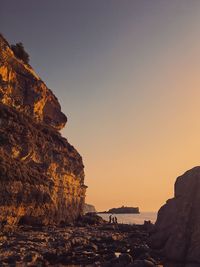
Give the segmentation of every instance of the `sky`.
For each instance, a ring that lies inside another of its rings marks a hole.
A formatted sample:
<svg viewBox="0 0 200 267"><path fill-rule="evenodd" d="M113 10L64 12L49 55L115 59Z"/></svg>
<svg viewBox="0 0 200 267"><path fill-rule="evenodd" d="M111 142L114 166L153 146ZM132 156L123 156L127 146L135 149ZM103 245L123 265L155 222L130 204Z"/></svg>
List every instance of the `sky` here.
<svg viewBox="0 0 200 267"><path fill-rule="evenodd" d="M120 206L139 206L141 211L157 211L169 198L173 197L174 183L177 177L192 167L200 165L200 29L200 0L194 0L41 0L14 0L6 1L0 0L0 30L10 43L23 42L26 50L30 55L30 64L59 99L63 112L68 116L68 122L62 133L82 156L85 167L85 182L88 187L86 202L94 205L98 211Z"/></svg>

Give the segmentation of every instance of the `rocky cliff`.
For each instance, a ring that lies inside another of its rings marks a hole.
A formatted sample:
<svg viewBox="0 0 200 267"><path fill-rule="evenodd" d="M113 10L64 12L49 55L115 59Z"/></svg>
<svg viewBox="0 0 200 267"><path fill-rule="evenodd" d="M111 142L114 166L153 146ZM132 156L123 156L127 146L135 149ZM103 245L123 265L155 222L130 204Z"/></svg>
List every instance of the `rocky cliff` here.
<svg viewBox="0 0 200 267"><path fill-rule="evenodd" d="M15 57L7 41L0 34L0 221L8 224L27 223L58 224L62 222L69 222L75 220L83 211L86 187L84 184L84 168L81 157L78 153L59 132L65 125L67 120L66 116L61 112L61 108L57 99L52 92L35 73L31 66L27 64Z"/></svg>
<svg viewBox="0 0 200 267"><path fill-rule="evenodd" d="M195 167L176 179L174 198L168 200L164 206L159 210L154 232L151 238L151 246L161 250L167 263L163 266L177 267L175 266L183 267L188 266L200 266L200 195L200 167Z"/></svg>

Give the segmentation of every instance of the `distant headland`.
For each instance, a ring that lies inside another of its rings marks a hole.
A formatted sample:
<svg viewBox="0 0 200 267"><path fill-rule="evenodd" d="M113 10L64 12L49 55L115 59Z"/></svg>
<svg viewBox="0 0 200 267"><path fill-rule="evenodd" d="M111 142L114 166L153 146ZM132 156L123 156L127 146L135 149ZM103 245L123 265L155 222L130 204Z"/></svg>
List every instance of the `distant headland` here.
<svg viewBox="0 0 200 267"><path fill-rule="evenodd" d="M116 208L112 208L107 211L99 212L100 213L106 213L121 214L139 214L140 212L138 207L131 207L121 206L123 207Z"/></svg>

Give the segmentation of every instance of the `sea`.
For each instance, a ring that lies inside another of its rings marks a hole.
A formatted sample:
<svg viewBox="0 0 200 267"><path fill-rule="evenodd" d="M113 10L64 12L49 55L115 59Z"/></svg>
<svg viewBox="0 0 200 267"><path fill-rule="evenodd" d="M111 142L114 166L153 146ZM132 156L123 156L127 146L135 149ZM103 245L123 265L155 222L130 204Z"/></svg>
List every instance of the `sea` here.
<svg viewBox="0 0 200 267"><path fill-rule="evenodd" d="M138 214L113 214L112 215L117 217L117 219L118 223L131 224L143 224L145 220L148 221L150 220L154 224L157 218L157 212L141 212ZM98 215L102 217L104 220L109 221L109 217L111 214L109 213L98 213Z"/></svg>

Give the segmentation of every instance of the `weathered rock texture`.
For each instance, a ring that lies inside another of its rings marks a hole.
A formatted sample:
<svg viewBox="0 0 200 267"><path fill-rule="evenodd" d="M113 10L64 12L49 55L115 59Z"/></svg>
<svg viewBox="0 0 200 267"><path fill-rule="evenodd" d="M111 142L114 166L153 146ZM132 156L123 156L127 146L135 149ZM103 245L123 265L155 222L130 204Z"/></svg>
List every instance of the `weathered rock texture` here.
<svg viewBox="0 0 200 267"><path fill-rule="evenodd" d="M200 167L195 167L176 179L175 187L175 195L173 199L168 200L164 206L159 210L154 232L151 239L151 245L155 248L162 250L167 262L174 262L172 266L176 266L175 263L182 264L179 266L194 266L192 265L186 265L192 263L196 264L200 267Z"/></svg>
<svg viewBox="0 0 200 267"><path fill-rule="evenodd" d="M13 53L5 39L0 35L0 78L1 82L0 95L2 103L14 108L18 111L30 116L38 122L46 123L54 128L59 130L63 128L67 120L66 116L61 112L61 109L57 99L52 92L34 72L30 65L25 64L20 60L15 57Z"/></svg>
<svg viewBox="0 0 200 267"><path fill-rule="evenodd" d="M49 224L74 221L83 211L86 187L84 184L84 168L81 157L78 153L58 131L63 128L67 120L61 109L57 99L38 76L34 72L30 65L26 65L20 60L15 57L6 40L0 34L0 222L4 222L10 224L16 224L22 222Z"/></svg>

